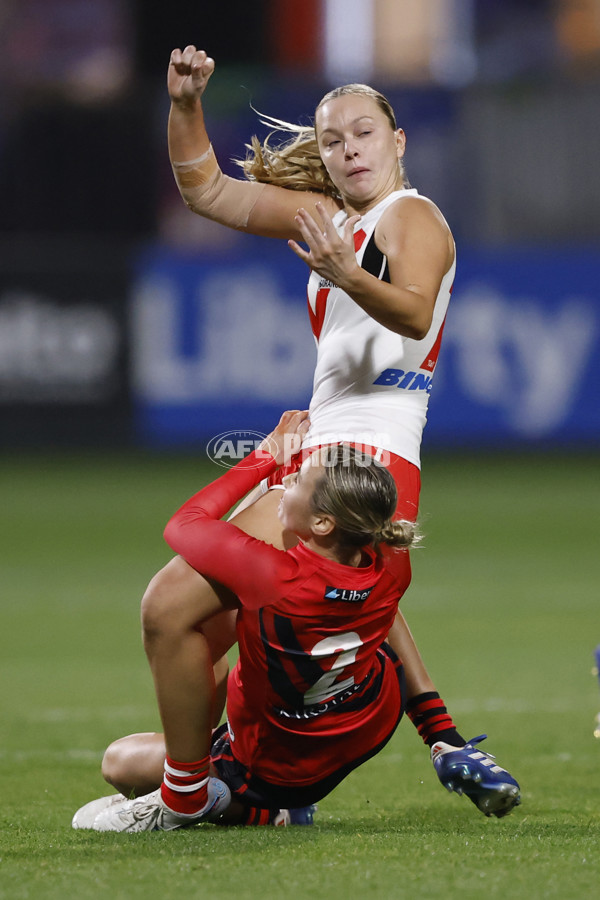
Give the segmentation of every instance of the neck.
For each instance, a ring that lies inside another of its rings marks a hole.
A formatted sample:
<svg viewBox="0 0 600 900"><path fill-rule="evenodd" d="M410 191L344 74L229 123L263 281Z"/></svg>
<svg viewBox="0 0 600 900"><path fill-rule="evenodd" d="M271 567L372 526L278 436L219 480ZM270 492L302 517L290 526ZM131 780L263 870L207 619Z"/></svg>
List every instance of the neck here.
<svg viewBox="0 0 600 900"><path fill-rule="evenodd" d="M306 547L319 555L332 560L342 565L357 567L361 564L363 557L363 553L361 548L341 546L332 540L312 537L302 541Z"/></svg>
<svg viewBox="0 0 600 900"><path fill-rule="evenodd" d="M358 214L363 215L375 207L390 194L404 188L404 180L402 175L399 171L397 176L389 182L385 188L375 197L367 199L362 202L348 197L343 197L343 205L348 217Z"/></svg>

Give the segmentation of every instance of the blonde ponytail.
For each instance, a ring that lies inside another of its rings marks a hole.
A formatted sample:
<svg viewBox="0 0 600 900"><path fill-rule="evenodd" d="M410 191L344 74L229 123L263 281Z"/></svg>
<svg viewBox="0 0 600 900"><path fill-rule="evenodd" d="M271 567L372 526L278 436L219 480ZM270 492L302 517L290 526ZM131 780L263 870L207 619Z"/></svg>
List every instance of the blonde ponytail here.
<svg viewBox="0 0 600 900"><path fill-rule="evenodd" d="M310 126L299 126L268 116L262 116L260 122L273 129L262 143L255 135L246 146L248 151L245 159L235 161L244 171L247 178L252 181L271 184L293 190L317 192L332 197L338 197L339 193L333 184L321 159L314 128ZM288 137L279 143L272 143L273 136L279 133Z"/></svg>
<svg viewBox="0 0 600 900"><path fill-rule="evenodd" d="M420 541L420 535L417 533L416 524L407 520L396 520L387 522L378 530L373 534L373 542L375 546L382 544L395 548L414 546Z"/></svg>
<svg viewBox="0 0 600 900"><path fill-rule="evenodd" d="M418 540L415 523L404 520L393 521L397 503L397 492L395 483L389 470L371 456L360 451L348 444L336 444L326 448L322 457L324 475L316 484L312 498L312 506L315 513L326 513L334 519L340 545L345 546L387 545L399 548L414 545Z"/></svg>

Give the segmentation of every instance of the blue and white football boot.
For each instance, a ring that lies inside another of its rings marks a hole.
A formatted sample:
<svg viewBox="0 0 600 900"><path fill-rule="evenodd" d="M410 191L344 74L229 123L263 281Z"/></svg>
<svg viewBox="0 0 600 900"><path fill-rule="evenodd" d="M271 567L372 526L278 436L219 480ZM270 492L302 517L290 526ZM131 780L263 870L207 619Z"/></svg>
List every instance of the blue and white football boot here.
<svg viewBox="0 0 600 900"><path fill-rule="evenodd" d="M475 748L475 745L486 739L487 735L481 735L474 738L462 747L451 746L441 741L434 744L431 749L431 758L438 777L448 791L467 795L481 812L488 816L494 815L499 818L506 816L521 802L519 784L506 770L496 764L494 757Z"/></svg>
<svg viewBox="0 0 600 900"><path fill-rule="evenodd" d="M294 809L289 809L290 821L290 825L314 825L313 816L317 809L316 803L308 806Z"/></svg>
<svg viewBox="0 0 600 900"><path fill-rule="evenodd" d="M292 809L280 809L278 814L273 819L271 824L277 826L301 825L305 826L314 824L313 817L317 809L317 805L313 804L308 806Z"/></svg>

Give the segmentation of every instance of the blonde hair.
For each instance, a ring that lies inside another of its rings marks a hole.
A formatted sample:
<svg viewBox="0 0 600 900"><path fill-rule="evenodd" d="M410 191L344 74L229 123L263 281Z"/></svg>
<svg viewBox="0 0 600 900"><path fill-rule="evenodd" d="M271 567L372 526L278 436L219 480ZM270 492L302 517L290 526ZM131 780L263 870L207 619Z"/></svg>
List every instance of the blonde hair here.
<svg viewBox="0 0 600 900"><path fill-rule="evenodd" d="M249 180L276 185L292 190L317 192L337 199L341 196L332 181L320 156L315 126L296 125L267 115L261 115L260 122L272 129L262 143L256 136L252 137L244 160L234 160L240 166ZM360 95L369 97L374 101L387 118L393 131L397 129L396 120L392 107L385 96L368 85L354 83L336 88L325 95L316 107L315 114L328 102L344 95ZM409 186L401 159L398 165L405 185ZM287 135L278 143L272 143L273 137Z"/></svg>
<svg viewBox="0 0 600 900"><path fill-rule="evenodd" d="M392 520L397 507L397 490L392 476L388 470L371 456L346 444L327 446L322 457L325 475L317 482L312 498L313 512L329 514L335 521L341 545L361 547L370 544L376 545L383 544L398 548L413 545L419 540L415 523L405 520Z"/></svg>

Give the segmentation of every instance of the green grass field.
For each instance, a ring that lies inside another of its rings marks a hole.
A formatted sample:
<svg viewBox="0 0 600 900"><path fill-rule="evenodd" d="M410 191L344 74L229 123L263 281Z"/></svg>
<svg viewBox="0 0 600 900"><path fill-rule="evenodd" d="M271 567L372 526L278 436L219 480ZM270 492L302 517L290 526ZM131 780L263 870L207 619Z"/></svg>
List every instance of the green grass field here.
<svg viewBox="0 0 600 900"><path fill-rule="evenodd" d="M468 737L487 731L489 749L522 783L523 805L505 820L485 819L468 800L444 792L412 725L404 721L385 751L353 775L320 804L314 828L225 830L209 826L169 834L117 835L72 831L69 820L77 807L106 791L98 769L104 746L122 733L159 728L139 631L139 600L149 578L170 556L161 531L172 510L214 473L205 462L180 457L3 458L1 472L2 561L0 571L0 730L0 898L240 898L323 898L360 896L378 898L593 898L600 882L600 742L592 737L594 716L600 708L600 692L592 671L594 647L600 643L598 519L598 461L591 457L486 457L425 460L422 512L425 546L414 553L414 580L402 606L432 674L461 731Z"/></svg>

